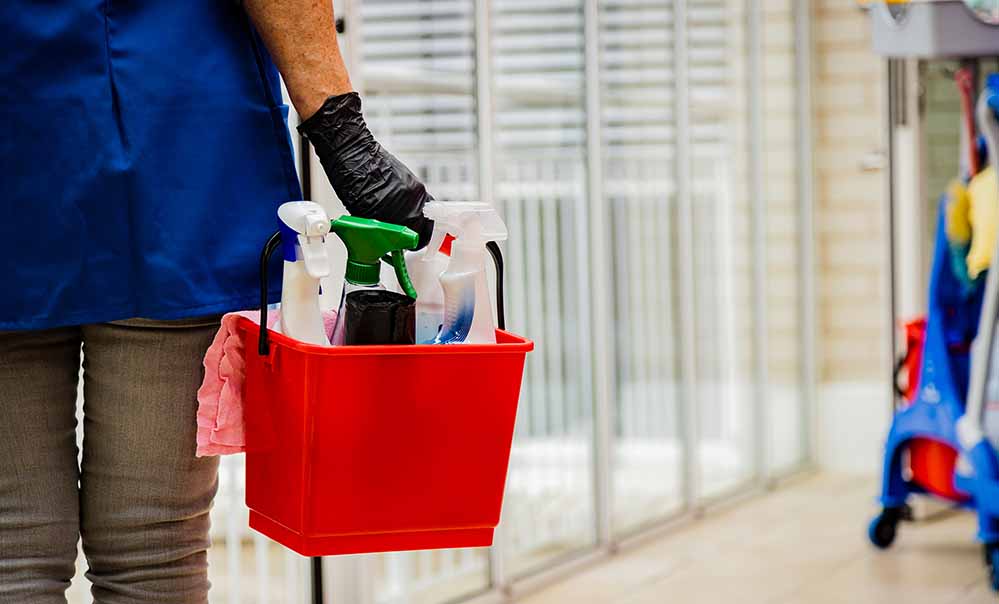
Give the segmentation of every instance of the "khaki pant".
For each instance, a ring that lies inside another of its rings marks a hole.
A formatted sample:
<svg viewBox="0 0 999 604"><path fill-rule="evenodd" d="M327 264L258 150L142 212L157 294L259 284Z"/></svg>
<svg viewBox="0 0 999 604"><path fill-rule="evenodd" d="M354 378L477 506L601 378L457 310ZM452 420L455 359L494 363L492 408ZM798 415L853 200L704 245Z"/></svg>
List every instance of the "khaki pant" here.
<svg viewBox="0 0 999 604"><path fill-rule="evenodd" d="M0 332L0 604L65 604L65 592L73 576L78 541L81 536L96 604L207 603L207 549L209 545L209 511L217 486L217 458L195 458L196 392L202 380L202 359L219 326L217 317L206 319L163 322L140 320L38 331ZM84 437L82 464L78 464L75 413L83 345Z"/></svg>

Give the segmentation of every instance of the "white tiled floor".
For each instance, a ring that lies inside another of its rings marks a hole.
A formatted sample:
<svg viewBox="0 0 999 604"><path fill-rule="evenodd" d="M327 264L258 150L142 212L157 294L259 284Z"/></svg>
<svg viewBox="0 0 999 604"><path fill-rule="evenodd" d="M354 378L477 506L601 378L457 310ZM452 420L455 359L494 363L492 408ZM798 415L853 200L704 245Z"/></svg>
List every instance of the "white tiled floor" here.
<svg viewBox="0 0 999 604"><path fill-rule="evenodd" d="M970 512L947 513L938 518L902 526L894 548L886 552L875 551L866 540L866 526L876 507L877 484L873 481L821 475L707 518L637 549L629 551L524 600L524 604L976 604L999 602L988 586L980 546L974 542L975 518Z"/></svg>

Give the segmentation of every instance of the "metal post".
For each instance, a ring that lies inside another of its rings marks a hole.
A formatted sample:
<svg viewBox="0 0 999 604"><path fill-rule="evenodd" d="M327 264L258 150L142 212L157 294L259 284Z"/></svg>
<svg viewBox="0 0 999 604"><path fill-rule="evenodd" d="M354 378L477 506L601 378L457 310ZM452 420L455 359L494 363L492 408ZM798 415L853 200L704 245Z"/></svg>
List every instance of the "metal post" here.
<svg viewBox="0 0 999 604"><path fill-rule="evenodd" d="M493 134L494 114L492 80L491 15L491 0L475 0L475 80L477 119L477 146L478 186L480 201L494 203L495 191L495 174L494 147L495 143Z"/></svg>
<svg viewBox="0 0 999 604"><path fill-rule="evenodd" d="M304 136L300 135L299 140L300 145L299 164L301 186L304 199L311 199L311 146L309 142ZM322 557L313 557L310 561L311 591L313 604L323 604L323 561Z"/></svg>
<svg viewBox="0 0 999 604"><path fill-rule="evenodd" d="M612 538L611 454L613 446L614 409L612 404L615 395L614 378L612 373L614 348L610 331L613 308L609 276L611 272L607 225L609 221L604 189L603 174L600 57L599 0L584 0L585 95L587 174L587 195L589 208L591 285L581 290L592 292L592 311L590 324L592 333L595 443L595 498L598 542L602 545L610 545Z"/></svg>
<svg viewBox="0 0 999 604"><path fill-rule="evenodd" d="M310 200L312 184L311 177L311 163L310 159L311 153L311 145L307 138L303 135L299 135L299 149L300 147L299 161L300 179L303 199Z"/></svg>
<svg viewBox="0 0 999 604"><path fill-rule="evenodd" d="M311 586L312 600L313 604L324 604L323 571L322 557L314 557L310 559Z"/></svg>
<svg viewBox="0 0 999 604"><path fill-rule="evenodd" d="M493 134L494 114L492 83L491 0L475 0L474 6L475 22L475 77L477 145L477 170L478 192L480 201L495 204L495 143ZM506 535L505 525L501 520L494 533L494 542L488 554L491 587L498 590L506 590L508 580L504 564Z"/></svg>
<svg viewBox="0 0 999 604"><path fill-rule="evenodd" d="M799 342L801 363L800 372L803 413L801 431L807 462L814 462L816 457L815 442L818 371L818 358L816 309L817 269L815 257L813 136L812 109L812 70L813 52L811 28L811 0L795 0L795 59L797 148L798 166L797 174L799 275Z"/></svg>
<svg viewBox="0 0 999 604"><path fill-rule="evenodd" d="M888 161L885 189L885 204L883 217L887 262L885 281L887 296L887 323L889 331L887 342L886 360L884 369L888 377L885 391L890 404L889 413L894 414L896 403L894 388L894 358L897 352L896 316L896 293L895 218L897 155L895 140L896 126L905 123L905 73L902 59L886 59L885 64L886 75L885 79L886 93L885 98L888 127L886 144Z"/></svg>
<svg viewBox="0 0 999 604"><path fill-rule="evenodd" d="M748 91L749 192L752 217L751 226L753 277L752 293L753 301L754 374L752 406L753 424L753 473L758 480L766 477L769 446L769 434L767 418L768 370L767 256L767 220L764 184L764 171L763 76L762 54L763 50L762 13L762 4L760 0L746 0L748 34Z"/></svg>
<svg viewBox="0 0 999 604"><path fill-rule="evenodd" d="M696 337L693 244L693 221L690 185L691 173L690 144L689 79L687 43L687 0L676 0L674 7L674 56L676 119L676 195L678 207L678 226L677 230L680 285L680 347L682 392L680 410L681 437L683 445L683 489L685 508L693 508L699 490L698 479L699 456L697 452L698 436L696 356L695 341Z"/></svg>

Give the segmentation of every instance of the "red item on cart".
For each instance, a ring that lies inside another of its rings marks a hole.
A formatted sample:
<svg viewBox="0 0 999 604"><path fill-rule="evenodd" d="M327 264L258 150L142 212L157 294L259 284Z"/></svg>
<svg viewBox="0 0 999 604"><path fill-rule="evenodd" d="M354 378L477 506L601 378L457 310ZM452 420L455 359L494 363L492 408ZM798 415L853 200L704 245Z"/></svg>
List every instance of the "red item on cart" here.
<svg viewBox="0 0 999 604"><path fill-rule="evenodd" d="M918 438L911 441L909 447L909 464L913 480L934 495L953 501L963 501L968 499L967 495L956 490L954 486L954 476L957 458L957 452L947 444L935 440ZM904 324L907 352L904 365L908 383L905 389L905 399L911 404L918 392L919 381L926 327L926 319L921 317Z"/></svg>
<svg viewBox="0 0 999 604"><path fill-rule="evenodd" d="M907 384L904 392L906 400L911 403L915 398L918 391L918 384L922 360L926 331L927 322L925 317L920 317L904 323L906 342L906 355L904 359L904 366L907 378Z"/></svg>
<svg viewBox="0 0 999 604"><path fill-rule="evenodd" d="M405 550L489 546L499 519L526 354L533 349L533 342L497 329L497 344L471 345L312 346L271 331L268 355L247 354L244 398L247 428L246 495L251 527L303 555L316 556ZM239 326L247 351L257 350L259 325L244 319Z"/></svg>
<svg viewBox="0 0 999 604"><path fill-rule="evenodd" d="M913 439L909 447L910 457L910 467L914 480L932 494L953 501L963 501L968 499L967 495L956 490L954 486L954 478L957 456L957 452L947 444L929 439Z"/></svg>

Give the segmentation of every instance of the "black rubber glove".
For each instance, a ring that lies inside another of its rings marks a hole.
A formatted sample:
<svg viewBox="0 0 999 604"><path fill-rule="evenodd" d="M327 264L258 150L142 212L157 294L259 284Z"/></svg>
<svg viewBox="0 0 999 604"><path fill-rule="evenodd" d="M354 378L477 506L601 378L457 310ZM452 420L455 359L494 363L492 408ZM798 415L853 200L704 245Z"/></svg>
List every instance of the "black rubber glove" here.
<svg viewBox="0 0 999 604"><path fill-rule="evenodd" d="M298 127L299 132L311 142L337 195L352 215L407 226L419 234L421 249L430 241L434 223L423 215L423 205L433 199L424 186L409 169L377 142L368 128L361 113L361 100L356 91L346 94L329 97L317 112Z"/></svg>

